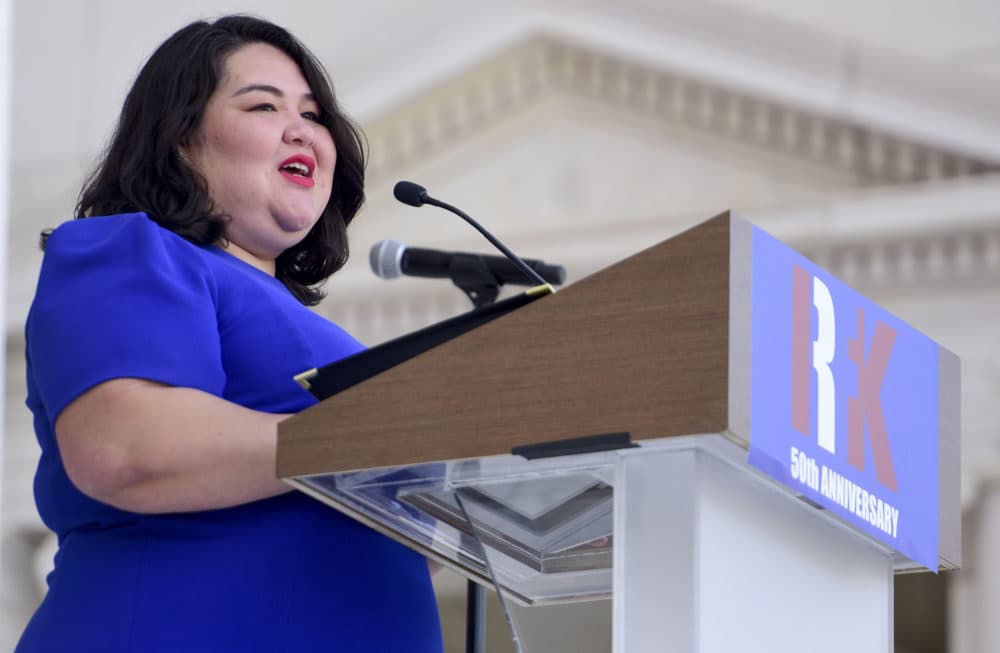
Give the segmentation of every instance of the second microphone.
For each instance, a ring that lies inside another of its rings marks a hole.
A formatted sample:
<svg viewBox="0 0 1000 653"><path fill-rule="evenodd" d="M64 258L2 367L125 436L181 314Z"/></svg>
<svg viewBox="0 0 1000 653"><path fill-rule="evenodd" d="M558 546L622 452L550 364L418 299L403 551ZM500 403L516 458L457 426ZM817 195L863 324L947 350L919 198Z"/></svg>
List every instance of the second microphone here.
<svg viewBox="0 0 1000 653"><path fill-rule="evenodd" d="M530 279L509 260L503 257L469 253L451 252L411 247L394 240L384 240L373 245L370 251L370 263L373 271L379 278L392 279L403 275L430 278L453 278L453 265L457 260L464 261L477 259L493 274L498 284L527 285L535 285L535 281ZM540 260L524 259L524 262L547 282L556 285L562 284L565 279L565 269L561 266L547 264Z"/></svg>

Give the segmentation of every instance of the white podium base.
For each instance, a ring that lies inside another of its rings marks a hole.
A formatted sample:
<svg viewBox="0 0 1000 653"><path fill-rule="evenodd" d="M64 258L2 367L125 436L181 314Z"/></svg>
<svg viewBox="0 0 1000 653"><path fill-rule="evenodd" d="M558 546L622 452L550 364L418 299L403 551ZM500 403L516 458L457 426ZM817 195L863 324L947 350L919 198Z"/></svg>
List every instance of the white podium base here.
<svg viewBox="0 0 1000 653"><path fill-rule="evenodd" d="M890 653L893 648L893 571L890 551L824 515L823 511L803 502L747 466L745 451L721 438L699 437L645 443L642 449L621 450L615 473L613 601L613 653L725 653L755 651L763 653Z"/></svg>

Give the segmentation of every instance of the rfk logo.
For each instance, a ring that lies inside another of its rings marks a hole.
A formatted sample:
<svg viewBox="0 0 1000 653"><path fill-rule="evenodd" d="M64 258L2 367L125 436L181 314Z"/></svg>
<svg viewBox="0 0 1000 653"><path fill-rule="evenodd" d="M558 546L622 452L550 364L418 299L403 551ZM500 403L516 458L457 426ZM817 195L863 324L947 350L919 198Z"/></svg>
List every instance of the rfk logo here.
<svg viewBox="0 0 1000 653"><path fill-rule="evenodd" d="M832 454L836 454L836 380L831 366L837 350L835 311L830 291L824 282L798 266L794 266L792 304L792 426L805 436L812 436L810 408L812 371L816 373L816 435L818 445ZM894 491L897 487L881 401L881 388L896 337L896 331L881 321L877 321L867 357L865 353L865 311L860 305L857 310L857 336L847 340L847 355L857 369L857 396L847 398L848 463L863 472L865 464L865 423L870 440L877 479L882 485ZM817 321L816 340L811 340L811 308L816 308Z"/></svg>

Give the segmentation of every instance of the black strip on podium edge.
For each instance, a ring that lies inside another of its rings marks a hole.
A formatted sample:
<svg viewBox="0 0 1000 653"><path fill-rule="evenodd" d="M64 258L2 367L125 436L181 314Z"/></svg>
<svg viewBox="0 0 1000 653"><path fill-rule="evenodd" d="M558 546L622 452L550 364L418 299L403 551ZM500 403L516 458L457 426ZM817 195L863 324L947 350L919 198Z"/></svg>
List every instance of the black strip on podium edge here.
<svg viewBox="0 0 1000 653"><path fill-rule="evenodd" d="M512 454L521 456L528 460L560 456L590 453L627 448L634 448L640 446L631 441L631 436L629 432L615 432L617 433L600 434L514 447L510 450Z"/></svg>
<svg viewBox="0 0 1000 653"><path fill-rule="evenodd" d="M307 376L309 391L321 401L450 340L528 304L552 292L551 286L538 286L495 304L468 312L399 337L322 367Z"/></svg>

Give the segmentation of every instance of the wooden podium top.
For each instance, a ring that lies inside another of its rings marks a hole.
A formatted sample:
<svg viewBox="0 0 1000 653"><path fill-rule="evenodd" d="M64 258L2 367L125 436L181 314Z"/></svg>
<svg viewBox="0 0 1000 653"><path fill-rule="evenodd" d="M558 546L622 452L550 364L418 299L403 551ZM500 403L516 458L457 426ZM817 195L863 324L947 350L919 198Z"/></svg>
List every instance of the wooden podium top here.
<svg viewBox="0 0 1000 653"><path fill-rule="evenodd" d="M626 431L635 439L727 431L730 318L730 219L727 213L438 347L328 399L280 424L279 477L511 453L511 447L596 434Z"/></svg>

